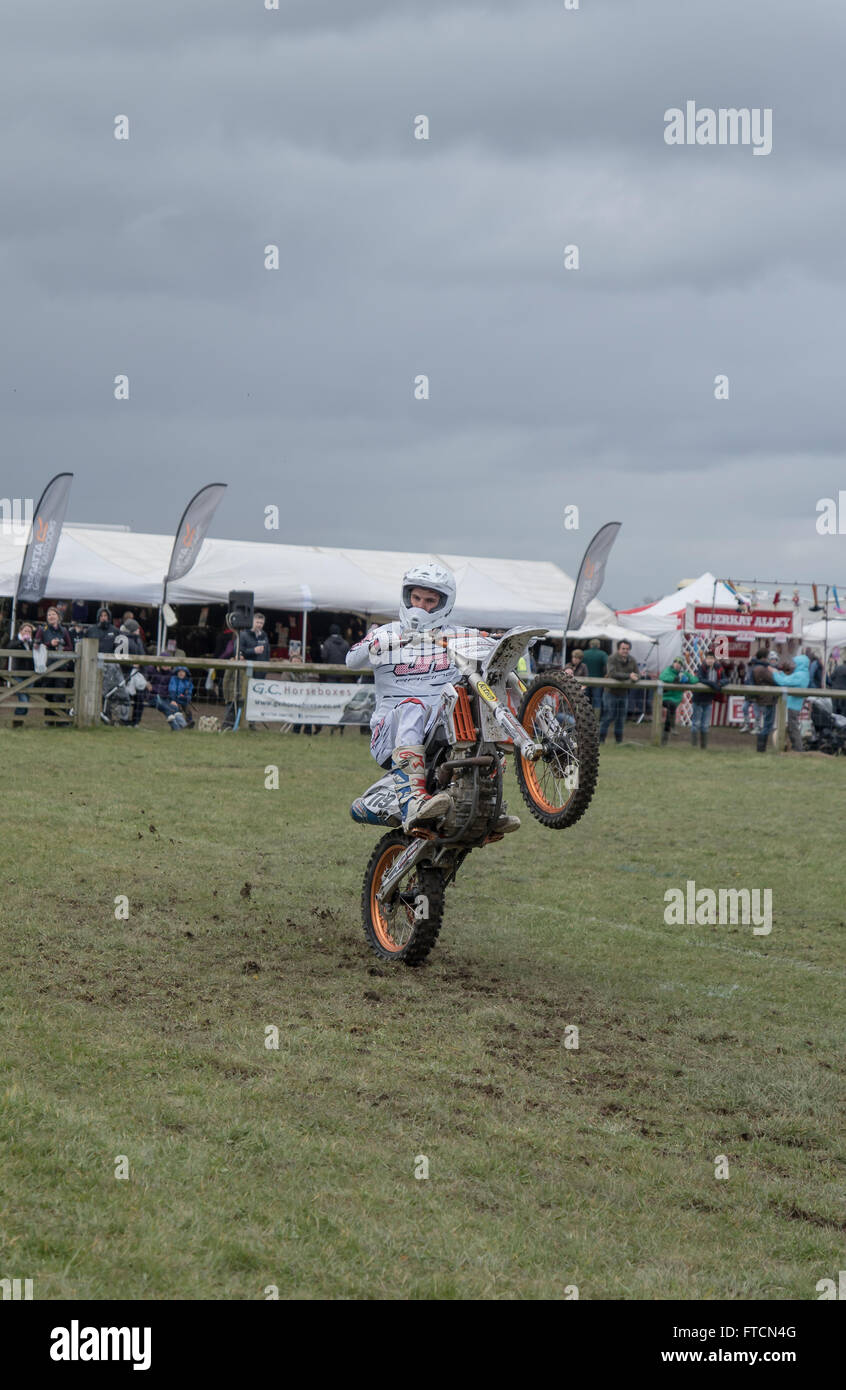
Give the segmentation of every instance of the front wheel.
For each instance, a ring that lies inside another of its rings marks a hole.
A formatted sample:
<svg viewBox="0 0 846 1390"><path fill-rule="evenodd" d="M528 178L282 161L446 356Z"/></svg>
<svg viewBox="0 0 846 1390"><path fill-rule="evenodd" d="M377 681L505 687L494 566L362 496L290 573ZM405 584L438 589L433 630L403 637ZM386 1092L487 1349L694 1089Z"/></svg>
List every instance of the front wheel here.
<svg viewBox="0 0 846 1390"><path fill-rule="evenodd" d="M409 840L400 832L391 832L378 842L367 865L362 892L362 918L366 938L371 948L378 957L414 966L421 964L436 942L443 919L445 883L443 870L417 864L410 877L397 883L388 901L380 902L377 895L383 879L393 863L408 847Z"/></svg>
<svg viewBox="0 0 846 1390"><path fill-rule="evenodd" d="M595 791L599 762L597 725L592 707L582 686L572 677L563 673L537 676L524 694L518 717L522 725L542 750L541 759L532 763L517 752L516 771L522 795L534 817L549 828L564 828L573 824L585 813Z"/></svg>

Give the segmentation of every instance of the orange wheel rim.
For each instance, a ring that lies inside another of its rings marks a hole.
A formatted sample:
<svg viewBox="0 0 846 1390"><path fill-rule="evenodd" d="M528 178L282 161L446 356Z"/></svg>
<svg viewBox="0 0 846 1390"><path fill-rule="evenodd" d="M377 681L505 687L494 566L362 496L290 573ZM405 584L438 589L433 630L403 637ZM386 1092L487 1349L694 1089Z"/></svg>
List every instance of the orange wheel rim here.
<svg viewBox="0 0 846 1390"><path fill-rule="evenodd" d="M401 845L394 845L387 848L379 860L371 880L370 897L370 916L374 932L381 947L388 952L396 954L402 951L410 938L410 932L399 942L394 935L397 923L391 919L398 916L402 910L407 925L413 925L413 913L406 907L397 907L392 915L387 912L384 904L376 897L382 881L392 864L404 851L405 847Z"/></svg>
<svg viewBox="0 0 846 1390"><path fill-rule="evenodd" d="M550 800L545 787L542 783L538 771L539 767L543 767L548 773L554 785L559 780L542 758L537 764L520 756L526 784L533 799L539 808L550 814L558 813L564 809L573 795L575 788L565 788L566 795L554 802ZM557 709L563 702L569 709L569 704L556 687L541 687L531 697L527 706L523 720L523 726L531 736L535 737L535 720L541 704L555 697Z"/></svg>

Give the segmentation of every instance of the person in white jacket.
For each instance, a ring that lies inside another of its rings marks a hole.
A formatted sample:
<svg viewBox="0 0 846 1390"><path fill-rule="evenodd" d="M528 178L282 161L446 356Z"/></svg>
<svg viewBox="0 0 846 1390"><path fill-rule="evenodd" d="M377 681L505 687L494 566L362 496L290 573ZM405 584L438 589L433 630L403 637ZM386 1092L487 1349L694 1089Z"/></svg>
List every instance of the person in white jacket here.
<svg viewBox="0 0 846 1390"><path fill-rule="evenodd" d="M389 816L378 811L377 801L387 810L398 801L404 832L421 821L435 821L449 810L452 802L446 793L427 793L423 741L442 712L444 688L460 680L460 673L449 654L436 641L460 633L474 636L475 630L446 626L455 603L456 585L452 572L434 560L410 567L403 577L398 621L372 628L346 655L346 666L352 669L373 665L377 704L371 719L371 753L381 768L391 771L393 787L384 779L368 790L384 792L366 805L367 792L353 803L350 815L360 823L391 823ZM519 819L504 815L496 827L499 834L519 828ZM430 639L419 646L414 638L423 633Z"/></svg>

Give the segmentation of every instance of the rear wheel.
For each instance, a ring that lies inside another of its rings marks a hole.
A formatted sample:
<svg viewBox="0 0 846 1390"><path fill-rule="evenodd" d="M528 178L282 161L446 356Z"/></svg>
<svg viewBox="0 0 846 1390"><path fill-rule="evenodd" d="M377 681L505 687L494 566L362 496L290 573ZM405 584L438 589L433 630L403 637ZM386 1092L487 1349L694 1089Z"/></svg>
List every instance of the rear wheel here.
<svg viewBox="0 0 846 1390"><path fill-rule="evenodd" d="M362 919L367 942L378 957L414 966L422 963L434 945L442 924L444 904L444 873L440 869L418 865L406 879L400 881L387 901L379 902L377 895L383 879L395 860L407 849L409 840L398 831L385 836L377 843L366 869L362 893Z"/></svg>
<svg viewBox="0 0 846 1390"><path fill-rule="evenodd" d="M516 773L523 797L533 816L549 828L564 828L575 823L589 807L596 785L599 759L597 726L593 710L582 686L571 676L560 673L537 677L525 692L518 717L522 725L543 751L538 762L531 762L518 753L516 759Z"/></svg>

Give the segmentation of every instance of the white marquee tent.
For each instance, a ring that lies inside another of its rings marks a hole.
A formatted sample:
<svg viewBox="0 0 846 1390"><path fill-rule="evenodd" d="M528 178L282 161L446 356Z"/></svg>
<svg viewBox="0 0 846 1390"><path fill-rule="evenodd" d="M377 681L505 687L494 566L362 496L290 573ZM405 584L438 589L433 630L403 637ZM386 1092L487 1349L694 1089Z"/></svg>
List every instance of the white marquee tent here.
<svg viewBox="0 0 846 1390"><path fill-rule="evenodd" d="M424 557L407 553L207 539L191 572L168 587L169 603L226 603L230 590L252 590L257 606L280 610L351 612L373 617L395 616L401 576L408 565ZM172 537L65 524L47 585L49 597L156 606L161 602L163 581L173 545ZM457 621L486 626L534 625L560 628L569 609L575 582L552 562L470 557L444 554L437 557L455 572L458 586ZM0 595L10 596L15 590L23 556L23 548L8 535L0 536ZM612 610L596 598L588 605L587 622L598 628L615 620Z"/></svg>
<svg viewBox="0 0 846 1390"><path fill-rule="evenodd" d="M828 623L821 621L805 626L803 636L810 643L817 645L827 640L829 650L837 646L846 648L846 619L829 619Z"/></svg>
<svg viewBox="0 0 846 1390"><path fill-rule="evenodd" d="M678 623L679 614L683 615L688 604L709 605L736 608L735 595L709 571L697 579L650 605L644 607L617 611L616 620L623 627L632 629L633 653L639 661L647 660L650 668L655 665L659 671L680 654L682 647L682 631Z"/></svg>

